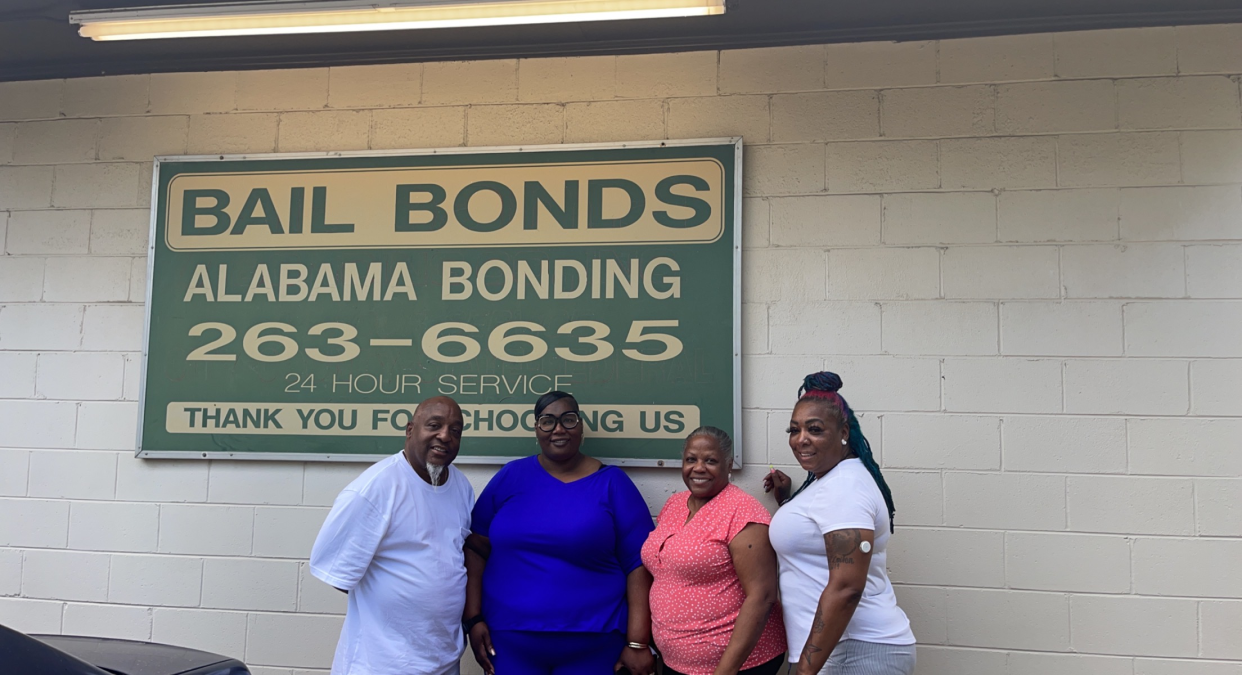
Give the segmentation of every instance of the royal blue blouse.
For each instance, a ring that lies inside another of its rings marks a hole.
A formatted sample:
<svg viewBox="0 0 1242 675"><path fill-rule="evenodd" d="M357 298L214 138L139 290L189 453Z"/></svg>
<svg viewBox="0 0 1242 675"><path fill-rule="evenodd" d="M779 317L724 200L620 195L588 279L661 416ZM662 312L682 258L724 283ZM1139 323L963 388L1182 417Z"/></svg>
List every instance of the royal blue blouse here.
<svg viewBox="0 0 1242 675"><path fill-rule="evenodd" d="M483 577L483 613L490 628L500 630L587 632L625 631L627 626L626 576L642 564L640 550L653 524L647 505L631 480L620 468L605 465L595 473L565 484L545 471L535 455L508 463L494 476L478 498L472 513L472 531L490 538L491 552Z"/></svg>

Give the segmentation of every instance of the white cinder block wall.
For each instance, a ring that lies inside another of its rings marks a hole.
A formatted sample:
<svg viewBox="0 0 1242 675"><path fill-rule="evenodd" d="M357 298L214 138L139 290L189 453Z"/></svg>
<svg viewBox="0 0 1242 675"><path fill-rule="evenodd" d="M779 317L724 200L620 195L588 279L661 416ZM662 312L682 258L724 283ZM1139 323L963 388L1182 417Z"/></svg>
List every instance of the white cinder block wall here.
<svg viewBox="0 0 1242 675"><path fill-rule="evenodd" d="M735 136L745 137L744 399L748 466L736 480L754 492L768 464L791 465L782 430L801 375L826 367L841 373L895 492L899 522L890 557L892 575L921 643L919 675L1236 675L1242 671L1242 115L1239 102L1242 26L1141 29L896 44L855 44L681 54L113 77L0 84L0 616L19 629L169 641L243 657L261 675L320 672L329 665L344 599L307 575L306 556L328 505L361 465L142 461L132 458L137 405L152 157L157 154L348 150ZM654 511L681 482L673 471L633 471ZM480 489L490 471L469 470Z"/></svg>

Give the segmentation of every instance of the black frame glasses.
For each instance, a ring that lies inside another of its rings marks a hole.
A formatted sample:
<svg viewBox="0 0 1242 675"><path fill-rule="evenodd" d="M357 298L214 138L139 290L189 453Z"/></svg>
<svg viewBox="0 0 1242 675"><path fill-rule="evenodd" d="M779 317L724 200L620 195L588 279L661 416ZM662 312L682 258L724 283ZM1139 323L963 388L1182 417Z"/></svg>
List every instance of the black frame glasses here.
<svg viewBox="0 0 1242 675"><path fill-rule="evenodd" d="M536 427L540 430L546 432L553 432L558 424L566 430L571 430L577 427L581 421L581 416L579 412L570 410L558 416L550 414L544 414L539 416L536 421Z"/></svg>

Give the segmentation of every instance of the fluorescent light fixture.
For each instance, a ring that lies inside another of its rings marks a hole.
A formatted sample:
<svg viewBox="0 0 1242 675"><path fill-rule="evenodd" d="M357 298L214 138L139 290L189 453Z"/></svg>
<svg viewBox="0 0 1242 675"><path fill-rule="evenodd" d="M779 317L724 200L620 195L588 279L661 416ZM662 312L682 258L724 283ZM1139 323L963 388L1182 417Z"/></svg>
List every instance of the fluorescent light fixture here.
<svg viewBox="0 0 1242 675"><path fill-rule="evenodd" d="M239 36L491 26L717 15L725 12L725 0L293 0L273 0L265 2L239 2L70 12L70 22L79 25L79 35L99 41L194 37Z"/></svg>

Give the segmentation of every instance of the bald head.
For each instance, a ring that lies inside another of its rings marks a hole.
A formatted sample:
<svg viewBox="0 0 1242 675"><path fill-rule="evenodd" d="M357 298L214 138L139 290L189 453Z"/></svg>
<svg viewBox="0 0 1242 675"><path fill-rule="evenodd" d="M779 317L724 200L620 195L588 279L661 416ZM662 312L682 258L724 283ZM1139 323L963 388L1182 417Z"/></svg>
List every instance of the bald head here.
<svg viewBox="0 0 1242 675"><path fill-rule="evenodd" d="M461 409L459 405L453 398L446 396L436 396L424 400L417 405L414 412L414 418L417 419L420 414L425 414L429 411L442 407L446 407L450 411L455 411L456 415L461 419Z"/></svg>

